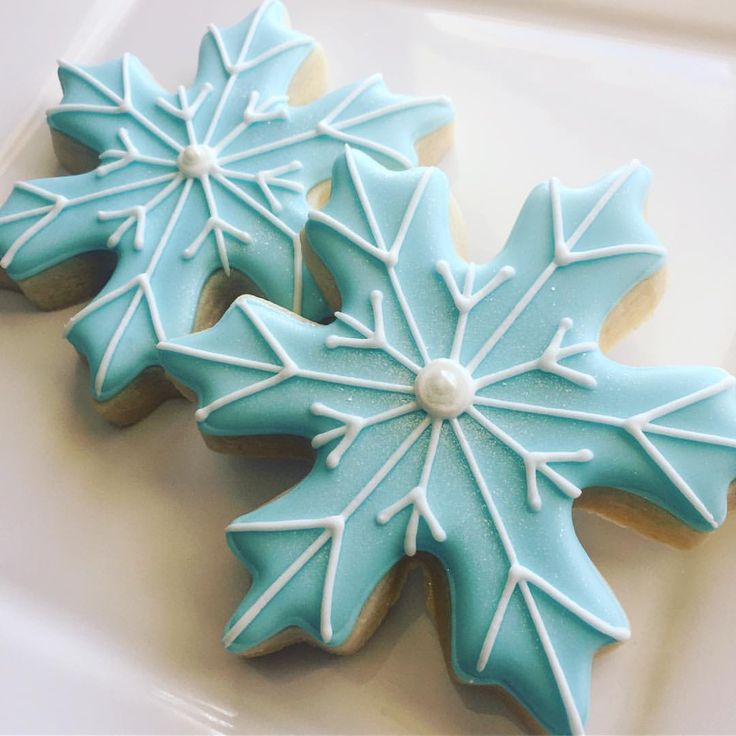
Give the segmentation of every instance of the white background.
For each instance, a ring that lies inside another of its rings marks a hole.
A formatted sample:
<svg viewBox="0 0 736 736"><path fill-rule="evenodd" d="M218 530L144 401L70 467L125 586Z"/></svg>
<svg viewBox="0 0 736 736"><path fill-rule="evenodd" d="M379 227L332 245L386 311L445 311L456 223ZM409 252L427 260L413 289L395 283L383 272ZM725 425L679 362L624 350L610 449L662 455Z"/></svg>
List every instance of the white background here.
<svg viewBox="0 0 736 736"><path fill-rule="evenodd" d="M495 697L449 682L417 577L411 579L399 604L361 654L341 659L301 647L247 663L222 651L219 640L222 626L244 592L246 577L223 543L226 523L294 483L305 469L297 463L272 464L216 455L204 448L186 401L171 402L136 427L120 432L96 417L87 394L88 374L60 333L72 310L40 315L17 294L0 293L0 730L11 732L509 733L521 728ZM647 215L670 251L669 290L653 319L613 351L616 358L631 363L712 363L736 371L736 265L736 2L615 2L608 0L500 3L465 0L291 0L293 25L319 39L331 60L334 86L382 71L392 89L407 93L451 93L457 108L457 140L444 165L465 215L470 255L484 261L499 249L528 190L551 175L580 186L637 156L655 172ZM736 639L732 624L736 607L736 519L692 553L678 552L581 513L575 521L582 539L629 614L634 638L595 661L589 731L596 733L727 733L736 731ZM255 0L201 2L106 0L3 2L0 14L0 194L4 198L15 179L49 175L57 170L41 111L58 100L54 60L59 56L92 63L132 50L167 87L193 78L198 43L208 21L228 26L251 10Z"/></svg>

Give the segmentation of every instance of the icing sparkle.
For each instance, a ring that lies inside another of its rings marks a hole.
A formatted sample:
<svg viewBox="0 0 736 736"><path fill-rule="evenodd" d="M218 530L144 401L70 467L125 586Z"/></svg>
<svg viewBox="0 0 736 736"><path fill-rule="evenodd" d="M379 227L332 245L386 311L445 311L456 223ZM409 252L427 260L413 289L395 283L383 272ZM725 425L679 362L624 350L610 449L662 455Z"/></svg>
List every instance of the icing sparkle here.
<svg viewBox="0 0 736 736"><path fill-rule="evenodd" d="M19 282L84 252L109 247L119 254L115 272L101 293L68 323L68 338L88 358L95 397L104 400L123 390L145 367L157 365L156 342L192 330L204 282L215 271L241 270L270 300L315 319L324 319L328 310L316 285L304 267L299 233L307 217L307 191L330 176L332 163L348 141L390 166L401 168L416 164L415 141L452 120L452 110L446 98L409 98L389 94L379 75L340 89L305 105L290 107L287 96L291 81L315 47L311 39L289 28L282 4L267 0L253 14L231 29L210 28L202 43L196 83L169 93L157 86L141 63L132 55L92 68L61 61L60 72L65 99L48 114L50 126L99 153L100 163L92 173L19 184L0 211L0 266Z"/></svg>
<svg viewBox="0 0 736 736"><path fill-rule="evenodd" d="M216 435L291 434L311 437L319 456L308 477L286 494L231 524L230 547L254 574L252 588L226 628L225 643L236 652L246 652L291 626L301 626L312 638L334 647L347 641L374 587L403 556L423 551L437 558L448 577L452 605L451 664L460 680L507 687L551 733L580 733L585 723L592 656L600 646L629 637L625 614L575 537L571 502L588 486L616 486L660 506L694 528L706 532L725 518L727 486L736 473L736 393L732 376L713 368L631 368L613 363L600 352L596 339L604 318L627 291L661 267L664 251L640 215L648 174L637 162L586 189L565 189L555 179L537 188L528 200L503 252L487 265L466 264L455 255L449 234L447 181L437 169L390 173L363 155L349 151L335 166L332 198L324 210L311 213L307 231L311 245L334 275L344 304L333 325L311 325L250 296L239 300L213 329L161 345L167 370L198 391L202 431Z"/></svg>

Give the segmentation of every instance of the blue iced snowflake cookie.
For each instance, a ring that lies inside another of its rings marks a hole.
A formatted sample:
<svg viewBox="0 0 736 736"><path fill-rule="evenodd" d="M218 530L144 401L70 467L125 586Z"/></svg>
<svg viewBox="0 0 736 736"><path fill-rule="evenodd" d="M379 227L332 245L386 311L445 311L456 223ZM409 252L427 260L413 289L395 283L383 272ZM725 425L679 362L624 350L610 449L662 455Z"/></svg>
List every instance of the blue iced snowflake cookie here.
<svg viewBox="0 0 736 736"><path fill-rule="evenodd" d="M415 143L432 140L433 151L425 147L428 159L440 154L441 136L428 134L446 129L453 113L446 98L418 99L391 94L377 75L295 108L287 95L316 96L322 85L321 53L310 38L289 28L282 4L268 0L237 26L221 30L212 26L202 42L195 84L170 94L157 85L143 65L131 55L93 68L62 62L59 73L64 91L63 103L48 112L48 120L66 160L84 145L100 156L96 170L79 175L19 183L0 211L0 266L11 280L43 306L61 307L98 283L100 276L85 258L109 247L117 254L117 265L103 290L69 323L67 337L90 364L93 393L107 417L124 424L139 418L161 401L161 375L138 381L147 368L160 375L155 344L162 340L192 331L205 287L214 273L241 272L267 299L318 320L329 312L319 290L305 267L299 233L308 215L307 192L330 177L333 162L348 142L395 169L416 164ZM233 291L233 281L220 278L223 289Z"/></svg>
<svg viewBox="0 0 736 736"><path fill-rule="evenodd" d="M334 324L311 324L255 297L241 297L212 329L160 345L165 368L198 393L200 428L209 435L292 434L310 438L317 460L307 478L281 497L232 523L228 530L228 544L253 575L253 585L226 628L225 643L234 653L260 653L290 630L327 648L348 649L367 622L359 618L374 590L406 555L430 554L446 577L451 607L449 661L460 681L503 686L550 731L581 733L586 720L592 656L600 647L630 636L626 616L577 539L572 522L572 502L587 486L613 486L660 508L695 531L710 531L724 520L728 482L736 475L736 396L733 377L716 368L633 368L614 363L598 349L600 325L626 292L662 267L664 251L640 214L649 174L636 163L584 189L568 189L554 180L537 187L529 197L503 251L487 265L464 263L453 250L448 221L448 185L443 173L431 168L392 173L360 153L348 151L335 165L332 197L324 211L311 213L306 232L312 246L334 275L344 303Z"/></svg>

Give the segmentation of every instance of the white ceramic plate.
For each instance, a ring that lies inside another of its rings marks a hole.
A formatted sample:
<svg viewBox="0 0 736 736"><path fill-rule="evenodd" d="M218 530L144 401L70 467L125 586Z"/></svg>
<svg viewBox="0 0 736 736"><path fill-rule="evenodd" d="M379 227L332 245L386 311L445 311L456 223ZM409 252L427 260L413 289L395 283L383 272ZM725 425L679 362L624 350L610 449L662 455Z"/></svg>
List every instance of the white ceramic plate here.
<svg viewBox="0 0 736 736"><path fill-rule="evenodd" d="M411 579L401 601L363 652L345 660L301 647L248 663L224 653L219 642L222 626L244 591L246 576L224 546L223 529L229 521L294 483L305 469L297 464L254 462L212 454L202 444L187 402L171 402L132 430L114 430L95 415L87 395L87 374L60 332L71 311L40 315L18 295L0 292L0 519L0 729L10 732L505 733L520 729L504 707L484 693L450 684L417 578ZM717 0L698 5L697 35L688 31L688 15L656 18L667 3L625 3L635 15L615 15L608 1L502 5L468 0L417 0L410 2L291 0L293 24L320 40L331 59L335 86L381 69L394 90L410 93L451 92L457 107L457 143L445 166L465 215L471 256L484 261L500 247L529 188L552 175L578 186L637 156L655 171L648 216L670 251L670 289L652 320L615 350L615 358L634 363L713 363L735 370L734 199L736 192L736 50L734 6ZM731 630L736 604L736 523L691 553L673 551L581 513L576 520L582 540L630 615L634 639L600 658L593 669L591 733L726 733L736 731L736 641ZM227 26L247 13L256 0L211 0L201 3L82 0L39 0L2 6L0 63L2 197L17 178L47 175L57 170L40 111L59 97L53 71L56 55L90 63L133 50L166 86L192 78L198 43L208 21Z"/></svg>

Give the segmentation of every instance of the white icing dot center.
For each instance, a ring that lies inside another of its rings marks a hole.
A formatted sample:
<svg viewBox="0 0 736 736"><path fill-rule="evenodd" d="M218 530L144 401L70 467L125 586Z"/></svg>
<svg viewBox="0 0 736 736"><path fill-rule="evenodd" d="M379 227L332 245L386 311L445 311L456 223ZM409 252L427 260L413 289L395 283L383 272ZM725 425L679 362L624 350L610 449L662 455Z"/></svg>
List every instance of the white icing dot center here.
<svg viewBox="0 0 736 736"><path fill-rule="evenodd" d="M186 176L192 178L201 177L210 173L217 168L217 157L214 149L206 145L195 144L188 146L182 150L177 159L177 165L181 173Z"/></svg>
<svg viewBox="0 0 736 736"><path fill-rule="evenodd" d="M465 367L453 360L443 358L432 361L428 364L418 373L414 387L418 403L429 415L435 418L452 418L461 414L473 403L475 383L472 377Z"/></svg>

